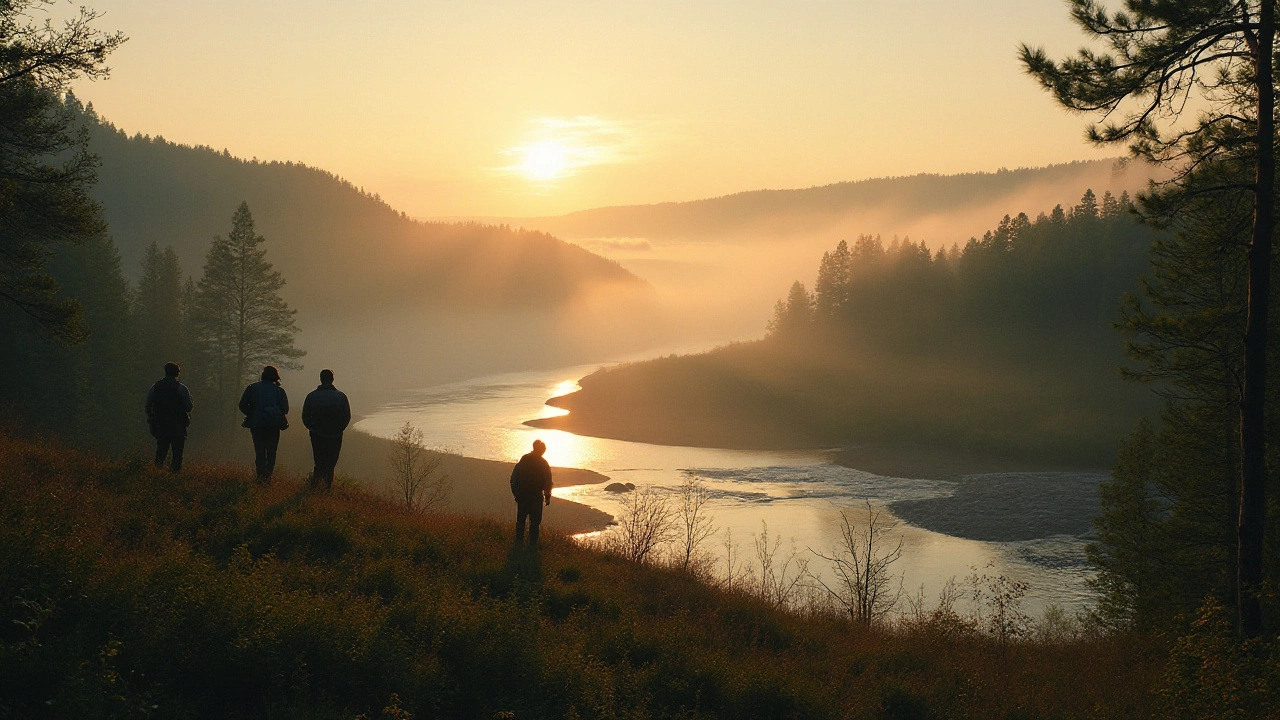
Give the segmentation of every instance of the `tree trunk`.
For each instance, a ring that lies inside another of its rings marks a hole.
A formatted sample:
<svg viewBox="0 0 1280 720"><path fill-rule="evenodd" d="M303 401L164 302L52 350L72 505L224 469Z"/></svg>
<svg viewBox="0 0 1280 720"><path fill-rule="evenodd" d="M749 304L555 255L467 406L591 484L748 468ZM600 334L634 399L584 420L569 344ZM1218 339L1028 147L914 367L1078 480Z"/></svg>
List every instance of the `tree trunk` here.
<svg viewBox="0 0 1280 720"><path fill-rule="evenodd" d="M1268 0L1260 3L1255 81L1258 89L1256 194L1252 236L1248 252L1248 305L1244 344L1243 383L1240 408L1240 428L1242 460L1238 533L1237 593L1240 633L1247 638L1259 637L1262 630L1260 594L1261 589L1267 470L1265 464L1265 399L1267 324L1274 215L1275 160L1274 155L1274 109L1275 95L1272 73L1272 58L1275 30L1274 5Z"/></svg>

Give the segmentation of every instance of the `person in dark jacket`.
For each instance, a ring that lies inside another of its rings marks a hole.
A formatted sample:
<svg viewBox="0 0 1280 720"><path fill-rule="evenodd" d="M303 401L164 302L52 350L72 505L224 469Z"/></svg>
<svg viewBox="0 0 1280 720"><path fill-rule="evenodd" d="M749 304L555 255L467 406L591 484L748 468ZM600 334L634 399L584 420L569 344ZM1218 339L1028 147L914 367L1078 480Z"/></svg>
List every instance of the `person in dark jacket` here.
<svg viewBox="0 0 1280 720"><path fill-rule="evenodd" d="M263 368L260 381L246 386L238 406L245 419L241 426L250 429L255 451L255 463L258 480L264 484L270 482L274 469L281 430L287 429L289 408L287 394L280 385L280 376L276 367L268 365Z"/></svg>
<svg viewBox="0 0 1280 720"><path fill-rule="evenodd" d="M322 483L325 490L331 489L341 449L343 432L350 423L351 413L348 397L334 386L334 374L330 369L320 371L320 385L305 398L301 416L303 424L309 431L313 450L314 468L310 483L312 489L318 489Z"/></svg>
<svg viewBox="0 0 1280 720"><path fill-rule="evenodd" d="M167 454L172 449L170 471L177 474L181 470L190 412L193 408L193 399L187 386L179 381L181 369L177 363L169 362L164 365L165 377L151 385L145 400L145 410L151 434L156 440L155 467L162 467Z"/></svg>
<svg viewBox="0 0 1280 720"><path fill-rule="evenodd" d="M525 454L514 467L510 480L511 489L517 505L516 538L516 546L523 545L526 519L529 525L529 547L536 547L538 540L544 505L549 505L553 483L551 469L544 457L546 446L541 440L534 440L532 452Z"/></svg>

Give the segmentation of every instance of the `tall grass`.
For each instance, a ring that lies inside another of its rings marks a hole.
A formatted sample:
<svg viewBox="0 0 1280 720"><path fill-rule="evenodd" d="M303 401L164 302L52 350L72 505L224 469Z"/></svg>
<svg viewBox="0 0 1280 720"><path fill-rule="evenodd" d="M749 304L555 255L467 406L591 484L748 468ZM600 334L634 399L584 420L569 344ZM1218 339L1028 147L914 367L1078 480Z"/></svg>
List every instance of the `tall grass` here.
<svg viewBox="0 0 1280 720"><path fill-rule="evenodd" d="M490 521L449 515L422 516L349 488L313 496L294 478L259 488L247 467L194 465L175 478L140 460L108 461L51 444L0 437L0 718L377 718L388 712L418 718L611 718L1004 718L1149 717L1162 664L1159 646L1139 638L1117 636L1009 645L924 624L892 632L779 609L741 590L708 585L677 569L638 565L549 534L538 556L512 552L510 528Z"/></svg>

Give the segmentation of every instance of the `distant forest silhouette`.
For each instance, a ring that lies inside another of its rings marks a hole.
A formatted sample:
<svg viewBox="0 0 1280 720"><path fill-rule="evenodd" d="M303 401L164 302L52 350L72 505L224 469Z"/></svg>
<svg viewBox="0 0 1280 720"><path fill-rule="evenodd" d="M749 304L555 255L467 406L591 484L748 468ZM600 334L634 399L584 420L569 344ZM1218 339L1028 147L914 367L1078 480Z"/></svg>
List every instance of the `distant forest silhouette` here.
<svg viewBox="0 0 1280 720"><path fill-rule="evenodd" d="M983 237L932 252L923 242L862 236L823 255L813 293L798 281L776 306L768 337L758 342L734 344L706 354L663 358L601 371L583 380L581 392L555 401L572 412L542 424L645 441L755 447L837 446L868 442L915 444L1043 461L1104 466L1113 458L1116 443L1138 417L1156 406L1144 389L1123 383L1116 369L1124 360L1122 339L1115 331L1118 297L1138 290L1137 278L1149 271L1148 253L1156 234L1133 219L1128 196L1098 198L1088 190L1076 206L1040 214L1007 216Z"/></svg>
<svg viewBox="0 0 1280 720"><path fill-rule="evenodd" d="M680 241L713 240L739 241L762 237L805 236L831 231L833 225L865 223L870 215L894 226L934 217L943 218L979 208L1017 205L1028 201L1023 196L1056 195L1055 188L1078 194L1081 188L1103 184L1140 189L1155 170L1149 165L1119 163L1113 158L1036 167L944 175L927 173L849 181L808 188L753 190L691 201L593 208L554 217L524 219L520 221L567 239L621 236Z"/></svg>

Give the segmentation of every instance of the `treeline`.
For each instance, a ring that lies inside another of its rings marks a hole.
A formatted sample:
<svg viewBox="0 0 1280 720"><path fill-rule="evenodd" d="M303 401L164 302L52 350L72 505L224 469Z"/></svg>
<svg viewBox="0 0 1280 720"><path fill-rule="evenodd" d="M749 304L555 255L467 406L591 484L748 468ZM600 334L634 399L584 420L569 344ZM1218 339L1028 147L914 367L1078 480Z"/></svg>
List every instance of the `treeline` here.
<svg viewBox="0 0 1280 720"><path fill-rule="evenodd" d="M766 343L793 362L798 375L812 367L814 356L860 355L864 364L856 382L872 387L852 390L853 401L835 414L873 413L894 430L876 439L934 444L1063 463L1105 466L1112 459L1117 437L1139 417L1154 410L1154 400L1140 389L1122 384L1119 370L1125 361L1123 341L1115 332L1120 297L1140 291L1139 277L1149 273L1148 253L1157 234L1136 220L1130 198L1086 191L1077 205L1030 217L1024 213L1005 217L982 237L933 252L923 243L860 236L851 246L844 242L823 256L811 293L798 281L776 306ZM847 439L868 439L869 427Z"/></svg>
<svg viewBox="0 0 1280 720"><path fill-rule="evenodd" d="M886 246L880 237L861 236L851 246L844 241L823 256L811 294L798 280L785 300L779 300L769 329L774 342L805 343L837 339L894 353L935 354L944 349L954 352L972 352L982 348L1023 355L1040 344L1067 337L1107 338L1117 317L1117 298L1137 288L1134 280L1146 270L1152 231L1133 221L1131 201L1126 193L1117 198L1105 192L1100 203L1090 189L1070 210L1058 206L1032 220L1024 213L1004 217L996 228L964 244L931 252L925 243L895 238ZM1093 343L1069 352L1072 359L1101 350ZM1118 344L1109 340L1102 352L1115 357Z"/></svg>
<svg viewBox="0 0 1280 720"><path fill-rule="evenodd" d="M126 279L115 243L104 234L58 249L47 267L62 296L84 308L85 339L71 344L16 306L0 305L0 323L9 342L0 358L0 402L6 406L8 416L82 446L112 449L136 446L147 430L141 404L148 385L161 376L164 363L177 360L183 368L182 380L192 386L200 410L195 417L208 445L230 442L238 394L266 363L290 368L305 353L294 346L294 312L280 295L286 280L265 258L264 237L257 234L247 203L242 203L233 215L229 233L211 239L200 276L186 275L173 247L148 246L136 286Z"/></svg>

